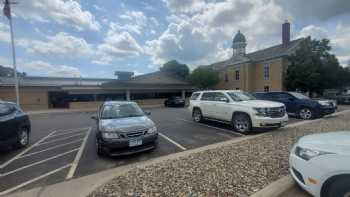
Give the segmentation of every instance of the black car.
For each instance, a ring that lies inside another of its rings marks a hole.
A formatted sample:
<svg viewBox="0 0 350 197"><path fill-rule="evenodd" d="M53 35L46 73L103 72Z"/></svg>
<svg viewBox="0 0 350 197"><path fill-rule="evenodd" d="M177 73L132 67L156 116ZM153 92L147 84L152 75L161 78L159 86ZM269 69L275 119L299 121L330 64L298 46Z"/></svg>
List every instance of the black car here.
<svg viewBox="0 0 350 197"><path fill-rule="evenodd" d="M287 112L296 116L302 119L310 119L322 117L322 116L334 113L337 109L337 105L335 101L329 100L317 99L319 100L314 100L300 93L294 92L262 92L260 93L255 93L254 95L257 99L273 101L284 103L286 107Z"/></svg>
<svg viewBox="0 0 350 197"><path fill-rule="evenodd" d="M3 148L11 146L16 146L14 147L21 148L27 146L29 142L29 138L31 127L30 121L28 115L21 110L15 103L5 102L0 102L0 147Z"/></svg>
<svg viewBox="0 0 350 197"><path fill-rule="evenodd" d="M148 116L150 113L143 112L137 104L133 102L121 101L110 101L104 103L100 108L97 117L91 117L97 121L96 144L96 150L98 155L123 156L155 149L158 143L157 142L158 134L156 126L152 120Z"/></svg>
<svg viewBox="0 0 350 197"><path fill-rule="evenodd" d="M184 107L185 105L185 100L180 97L170 97L164 101L164 106L167 107Z"/></svg>

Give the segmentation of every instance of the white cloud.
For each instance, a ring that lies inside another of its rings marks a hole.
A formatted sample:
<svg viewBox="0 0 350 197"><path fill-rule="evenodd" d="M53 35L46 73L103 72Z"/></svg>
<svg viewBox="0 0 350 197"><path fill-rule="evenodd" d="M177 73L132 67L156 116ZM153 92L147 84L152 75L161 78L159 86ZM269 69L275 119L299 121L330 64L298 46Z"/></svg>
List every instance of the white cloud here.
<svg viewBox="0 0 350 197"><path fill-rule="evenodd" d="M196 12L202 10L205 6L205 1L203 0L163 0L163 1L169 9L173 12L178 12L191 13Z"/></svg>
<svg viewBox="0 0 350 197"><path fill-rule="evenodd" d="M147 25L148 19L144 14L143 12L139 11L127 11L118 17L126 21L126 24L124 24L114 23L114 25L118 27L118 29L125 31L137 33L137 34L141 35L143 30Z"/></svg>
<svg viewBox="0 0 350 197"><path fill-rule="evenodd" d="M36 21L43 22L54 21L60 24L69 24L73 26L79 30L88 29L95 31L99 31L101 26L92 13L88 11L83 10L81 6L77 1L71 0L27 0L21 1L18 5L13 8L15 15L27 19L31 19Z"/></svg>
<svg viewBox="0 0 350 197"><path fill-rule="evenodd" d="M6 24L0 22L0 42L10 42L9 26Z"/></svg>
<svg viewBox="0 0 350 197"><path fill-rule="evenodd" d="M30 71L34 71L38 72L39 71L43 76L60 77L77 77L81 76L81 73L79 69L75 67L64 65L53 65L49 63L42 61L33 61L33 62L22 64L21 65L21 69L28 70L30 75Z"/></svg>
<svg viewBox="0 0 350 197"><path fill-rule="evenodd" d="M107 32L103 43L97 46L97 50L98 48L97 54L101 57L97 60L94 60L93 63L100 64L110 64L113 59L127 58L128 57L139 56L142 52L143 54L143 49L129 32L123 31L123 29L120 29L118 25L114 23L110 23L109 29Z"/></svg>
<svg viewBox="0 0 350 197"><path fill-rule="evenodd" d="M301 29L301 30L298 37L306 37L311 36L312 39L320 39L328 37L328 31L325 29L324 28L312 25L309 25L305 27Z"/></svg>
<svg viewBox="0 0 350 197"><path fill-rule="evenodd" d="M81 56L86 55L93 55L92 45L88 44L83 38L79 38L71 35L65 32L60 32L53 36L47 36L45 41L35 40L29 40L20 42L19 44L26 49L27 52L34 53L54 55L70 55L72 54Z"/></svg>
<svg viewBox="0 0 350 197"><path fill-rule="evenodd" d="M228 0L212 3L207 3L198 11L189 15L180 14L167 17L169 24L167 28L158 39L147 41L146 51L151 57L154 64L159 65L171 59L175 59L193 66L212 63L229 57L232 53L230 48L233 37L238 30L241 30L245 35L248 41L248 50L264 48L281 42L281 25L285 19L291 18L287 13L272 0ZM174 0L170 2L176 3Z"/></svg>

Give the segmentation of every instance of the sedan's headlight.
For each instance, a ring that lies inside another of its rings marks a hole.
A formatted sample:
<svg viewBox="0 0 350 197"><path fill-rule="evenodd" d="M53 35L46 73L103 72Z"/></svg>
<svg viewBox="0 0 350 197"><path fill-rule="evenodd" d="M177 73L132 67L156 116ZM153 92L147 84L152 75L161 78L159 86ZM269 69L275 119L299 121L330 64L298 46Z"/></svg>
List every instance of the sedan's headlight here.
<svg viewBox="0 0 350 197"><path fill-rule="evenodd" d="M316 150L305 148L304 148L297 146L295 150L295 154L301 158L308 161L309 160L316 157L323 155L330 154L334 154L334 153L322 151Z"/></svg>
<svg viewBox="0 0 350 197"><path fill-rule="evenodd" d="M331 104L327 101L318 101L319 104L323 106L329 106Z"/></svg>
<svg viewBox="0 0 350 197"><path fill-rule="evenodd" d="M106 139L118 139L119 137L119 135L117 133L113 132L102 132L102 137Z"/></svg>
<svg viewBox="0 0 350 197"><path fill-rule="evenodd" d="M149 133L149 134L157 132L157 129L154 125L152 128L148 129L147 133Z"/></svg>
<svg viewBox="0 0 350 197"><path fill-rule="evenodd" d="M257 116L261 116L265 117L268 116L268 108L253 108L257 113L256 114Z"/></svg>

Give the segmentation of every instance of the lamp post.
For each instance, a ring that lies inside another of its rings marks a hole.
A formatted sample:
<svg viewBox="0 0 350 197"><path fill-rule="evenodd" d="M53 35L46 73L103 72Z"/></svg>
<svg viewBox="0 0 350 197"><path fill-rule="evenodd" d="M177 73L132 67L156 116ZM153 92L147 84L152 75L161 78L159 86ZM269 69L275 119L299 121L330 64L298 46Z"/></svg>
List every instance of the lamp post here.
<svg viewBox="0 0 350 197"><path fill-rule="evenodd" d="M14 2L9 2L9 0L5 0L4 5L3 12L5 16L9 19L10 29L11 38L12 50L13 65L14 71L15 85L16 101L17 105L20 105L19 92L19 85L17 73L16 56L14 38L13 27L11 13L11 9L10 4L17 4Z"/></svg>

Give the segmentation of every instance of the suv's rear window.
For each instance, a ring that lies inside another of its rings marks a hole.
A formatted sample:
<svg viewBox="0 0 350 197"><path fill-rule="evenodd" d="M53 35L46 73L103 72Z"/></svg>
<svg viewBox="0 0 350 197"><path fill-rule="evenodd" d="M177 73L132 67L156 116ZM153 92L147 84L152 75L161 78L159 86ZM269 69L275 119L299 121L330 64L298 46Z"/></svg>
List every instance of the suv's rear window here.
<svg viewBox="0 0 350 197"><path fill-rule="evenodd" d="M199 97L200 93L193 93L190 99L191 100L195 100Z"/></svg>

